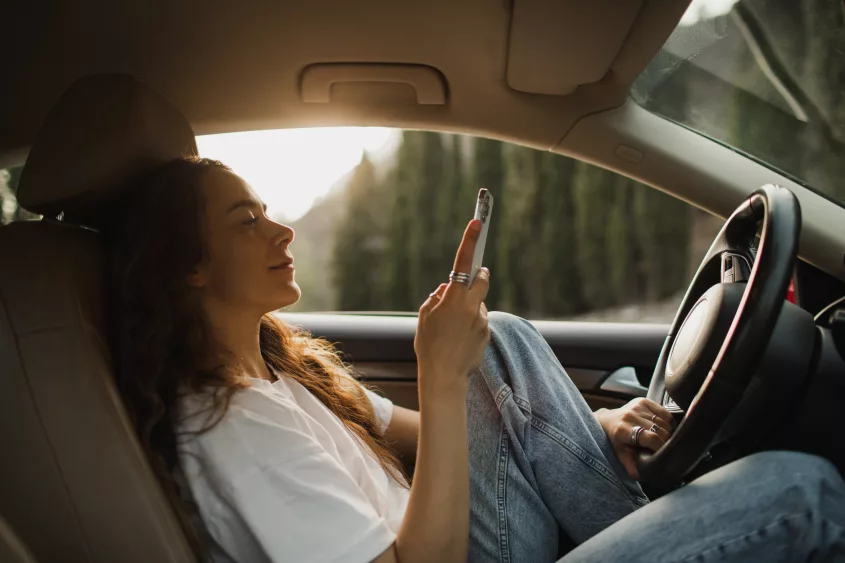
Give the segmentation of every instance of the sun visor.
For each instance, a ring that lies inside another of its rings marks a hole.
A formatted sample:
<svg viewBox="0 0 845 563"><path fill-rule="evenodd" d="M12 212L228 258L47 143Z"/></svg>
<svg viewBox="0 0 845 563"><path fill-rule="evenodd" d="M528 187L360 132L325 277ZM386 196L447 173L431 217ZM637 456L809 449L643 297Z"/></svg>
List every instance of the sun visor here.
<svg viewBox="0 0 845 563"><path fill-rule="evenodd" d="M195 136L187 120L172 104L141 81L125 75L96 75L77 80L62 96L50 112L30 152L21 177L17 195L19 203L27 210L52 217L64 212L65 220L86 215L92 202L102 199L106 192L129 185L154 168L180 156L197 154Z"/></svg>
<svg viewBox="0 0 845 563"><path fill-rule="evenodd" d="M589 0L514 0L510 32L507 71L507 85L516 90L531 93L562 96L569 94L579 86L597 82L605 76L622 47L642 6L642 0Z"/></svg>

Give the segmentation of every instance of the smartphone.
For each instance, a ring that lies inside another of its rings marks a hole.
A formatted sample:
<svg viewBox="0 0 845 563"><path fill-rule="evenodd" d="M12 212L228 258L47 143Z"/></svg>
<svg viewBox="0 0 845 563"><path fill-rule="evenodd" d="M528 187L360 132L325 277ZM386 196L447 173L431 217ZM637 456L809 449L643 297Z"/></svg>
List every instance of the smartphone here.
<svg viewBox="0 0 845 563"><path fill-rule="evenodd" d="M482 224L481 230L474 254L471 271L470 287L481 267L484 254L490 219L494 201L492 194L487 189L483 188L479 190L475 211L474 218L480 220Z"/></svg>

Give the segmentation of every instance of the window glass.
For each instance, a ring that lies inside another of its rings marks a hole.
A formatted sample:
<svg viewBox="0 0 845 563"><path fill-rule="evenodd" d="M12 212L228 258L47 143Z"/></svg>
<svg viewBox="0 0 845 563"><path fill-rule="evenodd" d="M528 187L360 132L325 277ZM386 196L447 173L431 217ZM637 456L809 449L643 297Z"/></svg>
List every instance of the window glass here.
<svg viewBox="0 0 845 563"><path fill-rule="evenodd" d="M608 171L559 155L492 140L429 132L358 129L371 140L359 139L347 130L323 130L327 140L317 141L319 130L308 130L309 137L295 143L286 139L297 131L276 132L286 140L273 140L273 132L262 132L256 144L244 133L230 146L225 135L198 139L201 154L230 163L269 202L270 213L291 225L297 233L291 249L296 259L296 277L304 295L291 311L330 311L412 313L448 275L462 233L473 212L478 188L487 187L496 198L484 260L493 275L487 306L535 319L574 319L615 321L670 322L693 272L721 222L668 195ZM346 161L348 170L318 197L301 187L312 180L311 169L332 167L337 159ZM297 152L267 160L260 155L276 142ZM349 166L341 147L356 146L355 164ZM338 133L345 139L343 145L334 146L331 137Z"/></svg>
<svg viewBox="0 0 845 563"><path fill-rule="evenodd" d="M631 92L633 99L645 108L737 149L765 164L780 171L841 205L845 202L845 79L845 4L840 0L694 0L676 29L659 52L635 82Z"/></svg>
<svg viewBox="0 0 845 563"><path fill-rule="evenodd" d="M430 292L447 279L462 232L473 213L478 188L487 187L496 198L485 255L492 277L487 307L535 319L566 319L641 322L670 322L691 276L722 222L674 198L617 174L559 155L487 139L428 132L364 128L327 128L218 135L197 138L201 155L226 162L253 186L273 218L290 225L297 231L291 250L296 260L296 279L302 289L302 299L288 310L301 312L330 311L414 314ZM18 207L14 194L21 169L0 170L0 206L3 223L39 217Z"/></svg>
<svg viewBox="0 0 845 563"><path fill-rule="evenodd" d="M18 205L16 197L16 191L22 168L23 167L14 167L7 169L0 169L0 225L8 224L14 221L35 219L41 216L29 212L23 209Z"/></svg>

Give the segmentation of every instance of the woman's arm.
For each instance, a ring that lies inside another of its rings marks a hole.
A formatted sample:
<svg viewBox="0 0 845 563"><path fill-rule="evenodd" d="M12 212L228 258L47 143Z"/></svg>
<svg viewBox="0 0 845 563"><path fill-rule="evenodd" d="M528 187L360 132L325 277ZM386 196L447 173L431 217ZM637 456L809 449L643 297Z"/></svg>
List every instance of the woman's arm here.
<svg viewBox="0 0 845 563"><path fill-rule="evenodd" d="M471 288L456 282L440 286L421 307L414 345L418 363L418 391L420 400L419 437L414 477L405 514L394 544L376 559L376 563L430 563L465 562L468 554L469 536L469 478L466 400L469 373L480 364L490 335L487 323L487 310L483 303L489 284L489 273L485 270L479 272ZM453 270L460 272L469 272L480 229L480 221L474 219L467 228Z"/></svg>
<svg viewBox="0 0 845 563"><path fill-rule="evenodd" d="M466 561L469 531L469 485L466 404L466 378L455 373L455 386L449 395L442 394L438 400L426 402L423 398L419 415L420 427L417 462L410 497L404 518L395 542L389 549L376 559L375 563L455 562Z"/></svg>
<svg viewBox="0 0 845 563"><path fill-rule="evenodd" d="M420 412L400 407L394 406L392 415L387 429L385 433L385 437L389 445L397 451L401 459L406 466L411 466L415 464L416 460L419 437L420 425Z"/></svg>

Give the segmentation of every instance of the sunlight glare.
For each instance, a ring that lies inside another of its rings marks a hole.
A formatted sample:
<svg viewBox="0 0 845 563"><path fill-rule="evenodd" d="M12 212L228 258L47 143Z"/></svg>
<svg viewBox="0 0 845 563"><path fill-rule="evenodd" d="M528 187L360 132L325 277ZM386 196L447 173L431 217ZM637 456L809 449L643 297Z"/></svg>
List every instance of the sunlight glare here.
<svg viewBox="0 0 845 563"><path fill-rule="evenodd" d="M693 0L682 17L679 25L684 27L693 25L703 20L708 20L729 13L738 0Z"/></svg>
<svg viewBox="0 0 845 563"><path fill-rule="evenodd" d="M306 214L317 198L326 194L337 181L360 162L364 151L374 154L386 150L395 131L385 128L363 127L339 127L259 131L201 136L196 138L200 156L222 161L248 182L268 206L268 215L291 222Z"/></svg>

